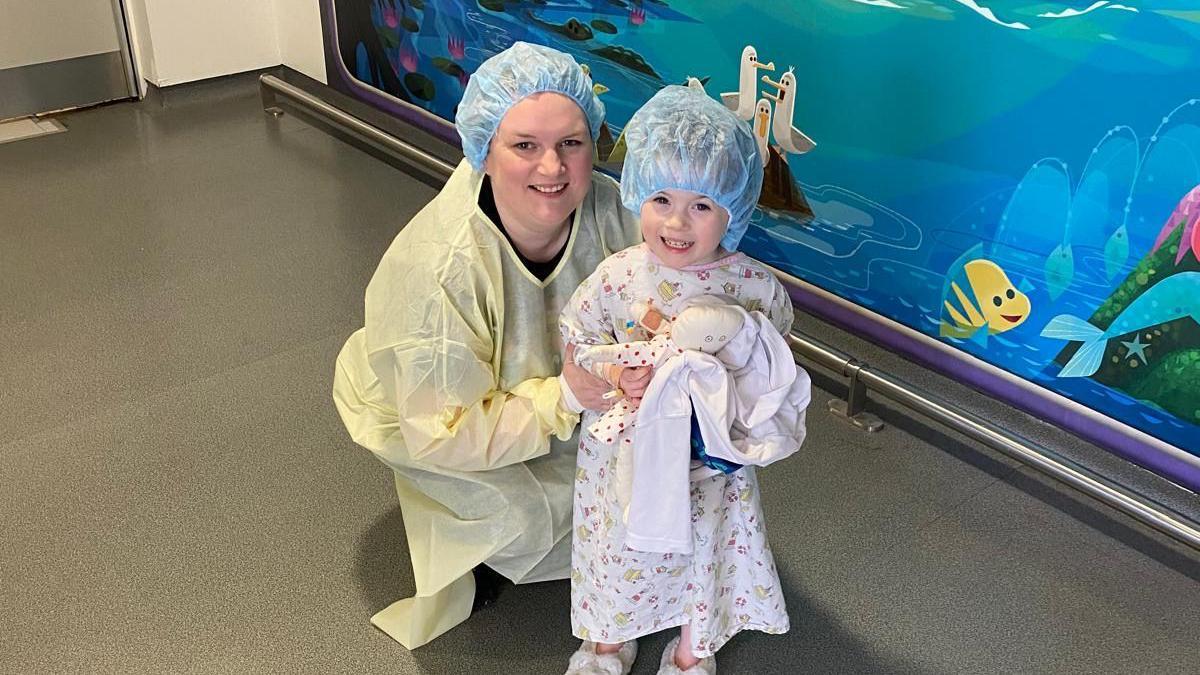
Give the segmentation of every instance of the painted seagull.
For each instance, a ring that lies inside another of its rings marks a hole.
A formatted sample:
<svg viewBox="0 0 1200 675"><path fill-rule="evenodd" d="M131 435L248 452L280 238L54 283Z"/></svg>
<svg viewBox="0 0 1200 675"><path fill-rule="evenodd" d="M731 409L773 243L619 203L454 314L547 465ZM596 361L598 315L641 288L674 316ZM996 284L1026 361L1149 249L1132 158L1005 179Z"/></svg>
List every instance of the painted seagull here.
<svg viewBox="0 0 1200 675"><path fill-rule="evenodd" d="M736 112L739 118L743 120L750 120L754 117L757 97L757 70L761 69L774 72L775 68L773 62L765 64L759 63L757 53L753 46L747 45L742 52L739 71L739 88L737 92L721 93L721 100L727 108Z"/></svg>
<svg viewBox="0 0 1200 675"><path fill-rule="evenodd" d="M767 98L761 98L757 103L752 124L752 128L764 167L768 164L769 158L768 146L771 127L771 105Z"/></svg>
<svg viewBox="0 0 1200 675"><path fill-rule="evenodd" d="M790 69L781 76L780 82L774 82L764 75L762 79L766 84L777 89L778 95L765 94L765 96L775 102L774 116L772 129L774 133L777 144L785 151L792 154L803 154L808 152L816 146L815 142L792 125L794 110L796 82L794 72Z"/></svg>

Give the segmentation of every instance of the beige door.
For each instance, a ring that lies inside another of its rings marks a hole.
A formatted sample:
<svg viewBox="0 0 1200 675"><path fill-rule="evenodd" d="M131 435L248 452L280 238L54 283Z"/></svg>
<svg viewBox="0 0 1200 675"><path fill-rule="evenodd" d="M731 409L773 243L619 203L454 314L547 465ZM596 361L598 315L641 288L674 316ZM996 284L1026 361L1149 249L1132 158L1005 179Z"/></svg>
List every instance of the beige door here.
<svg viewBox="0 0 1200 675"><path fill-rule="evenodd" d="M0 0L0 119L16 117L136 96L136 88L121 0Z"/></svg>

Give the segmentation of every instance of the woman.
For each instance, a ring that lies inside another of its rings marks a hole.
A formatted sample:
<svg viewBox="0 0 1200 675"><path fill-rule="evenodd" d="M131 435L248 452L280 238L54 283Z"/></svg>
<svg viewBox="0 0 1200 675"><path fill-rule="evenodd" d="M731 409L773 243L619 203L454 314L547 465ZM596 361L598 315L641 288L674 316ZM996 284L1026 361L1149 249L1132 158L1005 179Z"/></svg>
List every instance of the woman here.
<svg viewBox="0 0 1200 675"><path fill-rule="evenodd" d="M471 569L483 564L517 583L566 578L569 573L572 490L577 442L573 435L580 408L604 409L607 385L562 358L556 319L572 292L605 256L639 241L637 221L622 208L616 182L592 172L593 145L603 119L603 106L593 93L591 81L570 56L545 47L518 42L481 65L468 83L456 119L465 157L442 190L395 238L366 290L365 327L352 335L338 357L333 399L352 437L393 469L416 579L417 595L394 604L372 617L373 623L410 649L424 644L469 617L477 586Z"/></svg>

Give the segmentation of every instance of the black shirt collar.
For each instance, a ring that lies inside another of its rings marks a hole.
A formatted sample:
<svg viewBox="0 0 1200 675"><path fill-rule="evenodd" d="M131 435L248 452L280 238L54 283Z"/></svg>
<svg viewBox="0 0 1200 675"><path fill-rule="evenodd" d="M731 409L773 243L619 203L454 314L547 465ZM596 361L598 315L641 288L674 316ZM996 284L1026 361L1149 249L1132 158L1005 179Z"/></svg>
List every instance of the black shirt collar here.
<svg viewBox="0 0 1200 675"><path fill-rule="evenodd" d="M552 259L542 262L538 262L527 259L518 248L501 220L495 201L494 195L490 182L490 177L485 175L483 179L479 194L478 205L485 215L493 222L509 241L521 262L529 272L541 281L545 281L558 266L563 256L570 238L569 234L563 245ZM573 227L574 212L568 218L568 227Z"/></svg>

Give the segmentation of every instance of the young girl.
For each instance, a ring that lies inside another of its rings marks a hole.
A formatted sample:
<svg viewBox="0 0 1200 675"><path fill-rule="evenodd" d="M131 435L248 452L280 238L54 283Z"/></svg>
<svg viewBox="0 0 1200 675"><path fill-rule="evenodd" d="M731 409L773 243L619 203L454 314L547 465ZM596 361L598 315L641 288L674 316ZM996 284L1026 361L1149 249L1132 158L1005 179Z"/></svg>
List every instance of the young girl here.
<svg viewBox="0 0 1200 675"><path fill-rule="evenodd" d="M634 659L637 637L679 625L681 633L663 653L659 673L715 674L715 652L740 630L752 629L774 634L788 631L789 620L765 529L753 466L715 475L690 483L691 553L651 553L630 548L618 494L615 440L587 432L603 411L585 412L575 484L572 581L572 622L574 634L585 642L571 660L567 673L628 673ZM647 340L644 309L648 306L670 321L693 299L703 295L727 295L749 311L760 311L781 334L789 331L794 313L786 290L764 266L736 251L762 189L762 162L748 125L703 92L671 85L658 93L633 116L624 132L628 148L620 186L625 207L640 213L644 243L611 255L577 290L561 317L564 338L568 345L597 345ZM616 405L634 407L646 387L641 370L628 368L615 373L614 392L624 396ZM634 448L633 452L656 452L656 448Z"/></svg>

